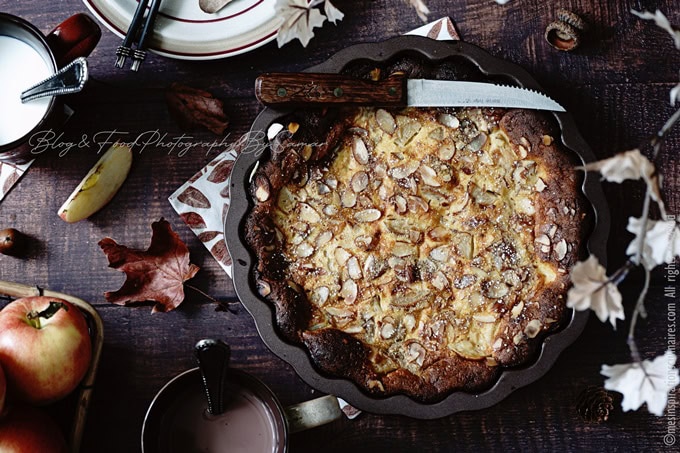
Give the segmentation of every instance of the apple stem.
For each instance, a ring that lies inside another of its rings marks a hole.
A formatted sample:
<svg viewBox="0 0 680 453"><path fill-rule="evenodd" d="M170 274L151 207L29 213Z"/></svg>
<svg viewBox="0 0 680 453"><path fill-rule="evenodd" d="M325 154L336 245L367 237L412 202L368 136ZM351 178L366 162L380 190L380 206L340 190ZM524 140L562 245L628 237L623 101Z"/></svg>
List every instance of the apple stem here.
<svg viewBox="0 0 680 453"><path fill-rule="evenodd" d="M62 302L50 301L49 306L41 312L32 311L27 314L27 318L32 326L37 329L41 329L41 325L40 318L48 319L55 315L60 309L65 309L63 310L68 311L68 307Z"/></svg>

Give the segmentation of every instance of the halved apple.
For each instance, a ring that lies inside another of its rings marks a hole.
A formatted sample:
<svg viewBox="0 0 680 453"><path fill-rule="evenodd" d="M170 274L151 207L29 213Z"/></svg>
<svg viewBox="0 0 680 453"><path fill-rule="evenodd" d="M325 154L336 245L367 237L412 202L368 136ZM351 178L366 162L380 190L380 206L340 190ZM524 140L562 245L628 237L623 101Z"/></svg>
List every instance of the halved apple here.
<svg viewBox="0 0 680 453"><path fill-rule="evenodd" d="M79 184L58 211L58 215L65 221L71 223L80 221L90 216L99 210L109 202L121 187L129 172L132 162L132 152L128 146L116 143L109 148Z"/></svg>

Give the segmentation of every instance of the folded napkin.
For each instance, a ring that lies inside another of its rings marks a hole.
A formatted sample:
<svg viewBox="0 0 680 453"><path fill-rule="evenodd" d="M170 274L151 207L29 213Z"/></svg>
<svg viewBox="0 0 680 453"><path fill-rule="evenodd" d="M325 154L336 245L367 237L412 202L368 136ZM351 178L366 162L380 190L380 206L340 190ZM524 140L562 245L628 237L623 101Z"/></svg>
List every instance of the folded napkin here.
<svg viewBox="0 0 680 453"><path fill-rule="evenodd" d="M235 146L219 155L169 197L169 201L175 210L211 253L228 275L232 278L232 262L225 245L223 229L225 219L229 205L229 177L233 164L237 157L238 153ZM460 40L452 22L448 17L444 17L405 34L423 36L438 40Z"/></svg>
<svg viewBox="0 0 680 453"><path fill-rule="evenodd" d="M3 199L10 190L19 180L29 168L33 161L21 165L8 163L0 161L0 201L4 200Z"/></svg>

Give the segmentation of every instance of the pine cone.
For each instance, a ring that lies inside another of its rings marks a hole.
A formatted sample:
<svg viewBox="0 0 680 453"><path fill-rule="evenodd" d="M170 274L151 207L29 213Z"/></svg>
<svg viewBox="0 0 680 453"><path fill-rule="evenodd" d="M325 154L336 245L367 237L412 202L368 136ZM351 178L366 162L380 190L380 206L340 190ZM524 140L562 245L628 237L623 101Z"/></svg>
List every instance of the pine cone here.
<svg viewBox="0 0 680 453"><path fill-rule="evenodd" d="M601 423L608 420L609 414L613 409L613 397L608 391L601 387L597 386L589 386L580 394L577 400L576 407L577 412L584 421L592 423Z"/></svg>

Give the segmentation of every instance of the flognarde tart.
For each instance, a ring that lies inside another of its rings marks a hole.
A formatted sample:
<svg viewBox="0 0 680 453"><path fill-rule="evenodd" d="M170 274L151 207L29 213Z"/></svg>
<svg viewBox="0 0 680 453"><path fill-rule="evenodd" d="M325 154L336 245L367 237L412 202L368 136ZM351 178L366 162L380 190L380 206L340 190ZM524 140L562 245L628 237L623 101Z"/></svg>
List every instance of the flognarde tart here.
<svg viewBox="0 0 680 453"><path fill-rule="evenodd" d="M419 401L434 402L455 390L476 391L491 386L503 367L511 367L527 361L546 333L557 328L563 318L569 271L580 255L584 233L584 202L570 156L560 147L556 129L543 115L525 110L477 109L403 109L356 108L325 114L303 114L293 120L271 143L271 154L252 175L250 189L254 205L245 222L246 240L258 258L253 278L261 295L275 307L277 328L288 341L306 346L315 365L328 375L349 378L372 395L406 394Z"/></svg>

